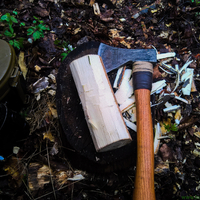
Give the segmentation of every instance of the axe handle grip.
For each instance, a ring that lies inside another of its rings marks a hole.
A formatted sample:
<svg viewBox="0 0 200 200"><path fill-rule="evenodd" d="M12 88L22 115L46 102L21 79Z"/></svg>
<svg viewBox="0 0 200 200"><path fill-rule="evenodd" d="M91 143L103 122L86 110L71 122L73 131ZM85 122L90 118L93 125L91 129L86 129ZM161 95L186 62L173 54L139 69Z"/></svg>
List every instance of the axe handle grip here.
<svg viewBox="0 0 200 200"><path fill-rule="evenodd" d="M137 127L137 158L136 169L135 184L135 188L133 194L133 200L155 200L154 177L154 159L153 136L153 130L151 110L150 103L150 95L152 83L152 71L153 67L152 67L151 63L145 63L135 63L137 70L133 71L133 79L137 79L134 84L135 92L136 107ZM151 67L150 71L145 71L148 66ZM140 66L144 67L145 69L140 71Z"/></svg>
<svg viewBox="0 0 200 200"><path fill-rule="evenodd" d="M153 137L153 132L151 112L150 105L150 91L147 89L140 89L135 91L136 106L137 126L137 161L136 168L135 187L133 196L133 200L155 200L154 179L154 160Z"/></svg>

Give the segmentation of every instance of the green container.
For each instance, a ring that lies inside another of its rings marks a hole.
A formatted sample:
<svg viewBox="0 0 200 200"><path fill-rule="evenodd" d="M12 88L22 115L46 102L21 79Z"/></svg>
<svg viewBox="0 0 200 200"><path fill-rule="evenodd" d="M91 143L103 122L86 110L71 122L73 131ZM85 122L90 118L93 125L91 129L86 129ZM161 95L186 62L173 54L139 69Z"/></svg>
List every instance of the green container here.
<svg viewBox="0 0 200 200"><path fill-rule="evenodd" d="M25 81L18 65L17 66L17 61L15 52L13 47L5 41L0 39L0 101L4 101L6 98L6 101L15 101L15 104L20 101L23 105L27 103L27 96L25 93L25 91L23 83Z"/></svg>

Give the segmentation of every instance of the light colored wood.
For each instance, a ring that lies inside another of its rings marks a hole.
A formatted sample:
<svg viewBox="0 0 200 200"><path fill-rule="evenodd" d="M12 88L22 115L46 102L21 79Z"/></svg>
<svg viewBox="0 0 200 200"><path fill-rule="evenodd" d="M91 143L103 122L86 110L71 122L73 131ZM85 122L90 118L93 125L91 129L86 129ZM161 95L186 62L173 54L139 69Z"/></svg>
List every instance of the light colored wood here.
<svg viewBox="0 0 200 200"><path fill-rule="evenodd" d="M150 103L150 90L146 89L137 89L139 90L135 90L136 108L137 124L137 159L136 168L135 187L133 195L133 200L155 200L154 179L154 155L153 136L153 132L151 112Z"/></svg>
<svg viewBox="0 0 200 200"><path fill-rule="evenodd" d="M124 122L123 118L111 87L110 82L106 73L105 68L101 59L98 55L87 55L85 56L73 61L70 65L70 67L75 84L81 101L85 116L96 150L100 152L111 150L121 147L131 142L131 137Z"/></svg>

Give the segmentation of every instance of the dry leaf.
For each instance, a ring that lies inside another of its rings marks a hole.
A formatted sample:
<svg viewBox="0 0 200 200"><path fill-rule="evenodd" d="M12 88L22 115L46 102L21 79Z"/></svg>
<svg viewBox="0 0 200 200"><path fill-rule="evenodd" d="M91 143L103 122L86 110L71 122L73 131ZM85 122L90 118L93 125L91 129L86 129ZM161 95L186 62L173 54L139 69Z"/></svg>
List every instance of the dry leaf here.
<svg viewBox="0 0 200 200"><path fill-rule="evenodd" d="M56 111L56 106L54 104L50 103L48 103L48 107L51 112L51 113L53 117L54 118L58 118L57 109Z"/></svg>
<svg viewBox="0 0 200 200"><path fill-rule="evenodd" d="M130 49L131 48L131 44L126 42L127 41L123 40L119 42L125 46Z"/></svg>
<svg viewBox="0 0 200 200"><path fill-rule="evenodd" d="M44 185L49 183L50 181L50 176L52 171L51 170L47 165L42 165L38 163L30 163L28 171L29 171L28 178L28 185L30 190L35 191L39 189L43 189Z"/></svg>
<svg viewBox="0 0 200 200"><path fill-rule="evenodd" d="M34 66L35 71L39 72L41 69L41 67L37 65Z"/></svg>
<svg viewBox="0 0 200 200"><path fill-rule="evenodd" d="M46 138L50 140L52 142L56 141L54 139L54 137L50 131L46 131L48 132L43 133L43 139L47 139Z"/></svg>
<svg viewBox="0 0 200 200"><path fill-rule="evenodd" d="M166 160L171 161L173 160L173 153L171 148L166 145L168 144L163 144L160 149L160 151L163 161L168 161Z"/></svg>
<svg viewBox="0 0 200 200"><path fill-rule="evenodd" d="M113 38L115 38L118 37L116 38L120 37L119 33L120 31L116 29L110 29L109 32L109 36Z"/></svg>
<svg viewBox="0 0 200 200"><path fill-rule="evenodd" d="M11 176L14 181L14 186L16 187L20 187L22 183L22 181L24 177L25 172L24 170L25 168L22 162L21 162L15 157L11 157L8 162L9 163L6 163L4 167L4 171L5 171Z"/></svg>
<svg viewBox="0 0 200 200"><path fill-rule="evenodd" d="M81 29L80 27L78 28L76 28L73 32L74 36L75 35L82 30Z"/></svg>
<svg viewBox="0 0 200 200"><path fill-rule="evenodd" d="M26 79L27 72L28 70L26 66L26 64L24 60L24 52L20 51L18 63L23 75L24 79Z"/></svg>
<svg viewBox="0 0 200 200"><path fill-rule="evenodd" d="M49 94L53 96L55 96L56 92L55 90L49 90L48 93Z"/></svg>
<svg viewBox="0 0 200 200"><path fill-rule="evenodd" d="M198 131L199 132L195 132L194 135L199 138L200 138L200 132Z"/></svg>
<svg viewBox="0 0 200 200"><path fill-rule="evenodd" d="M95 0L90 0L89 6L90 4L90 6L94 6L93 5L95 2Z"/></svg>

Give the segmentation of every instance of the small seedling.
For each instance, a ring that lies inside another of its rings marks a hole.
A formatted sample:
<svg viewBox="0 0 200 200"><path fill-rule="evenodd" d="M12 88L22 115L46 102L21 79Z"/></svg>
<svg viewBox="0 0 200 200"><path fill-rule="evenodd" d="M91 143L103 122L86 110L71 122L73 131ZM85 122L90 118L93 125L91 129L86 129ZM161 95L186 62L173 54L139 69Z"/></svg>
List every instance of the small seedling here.
<svg viewBox="0 0 200 200"><path fill-rule="evenodd" d="M32 35L32 36L34 40L35 41L39 39L44 37L44 35L43 31L48 30L50 30L48 26L46 24L45 25L43 20L39 20L38 18L34 16L35 21L34 19L33 24L35 24L35 26L30 26L28 30L27 31L27 35Z"/></svg>
<svg viewBox="0 0 200 200"><path fill-rule="evenodd" d="M59 47L63 48L63 51L65 51L60 54L62 58L61 60L63 61L70 52L74 50L74 48L69 43L65 41L55 40L54 43L56 45Z"/></svg>
<svg viewBox="0 0 200 200"><path fill-rule="evenodd" d="M15 35L13 27L13 23L18 23L18 21L15 17L14 15L10 15L10 13L7 13L3 15L0 20L2 22L6 25L8 26L8 30L7 28L4 32L4 35L10 37L14 37ZM16 15L18 13L15 11L12 12Z"/></svg>
<svg viewBox="0 0 200 200"><path fill-rule="evenodd" d="M10 13L7 13L3 15L0 19L0 20L3 24L4 22L5 28L3 35L9 38L10 38L9 43L10 44L14 47L18 48L19 50L22 46L23 48L23 42L24 38L20 38L19 40L13 39L16 37L16 33L14 31L13 24L16 23L17 25L18 21L17 18L16 20L15 16L13 16L19 14L15 11L13 11L13 13L14 15L10 15ZM20 26L25 26L25 23L20 23ZM1 34L0 36L2 36Z"/></svg>
<svg viewBox="0 0 200 200"><path fill-rule="evenodd" d="M167 124L167 125L164 123L163 122L165 129L168 131L166 132L174 131L172 132L177 132L178 130L178 128L177 124L170 124L172 125Z"/></svg>

